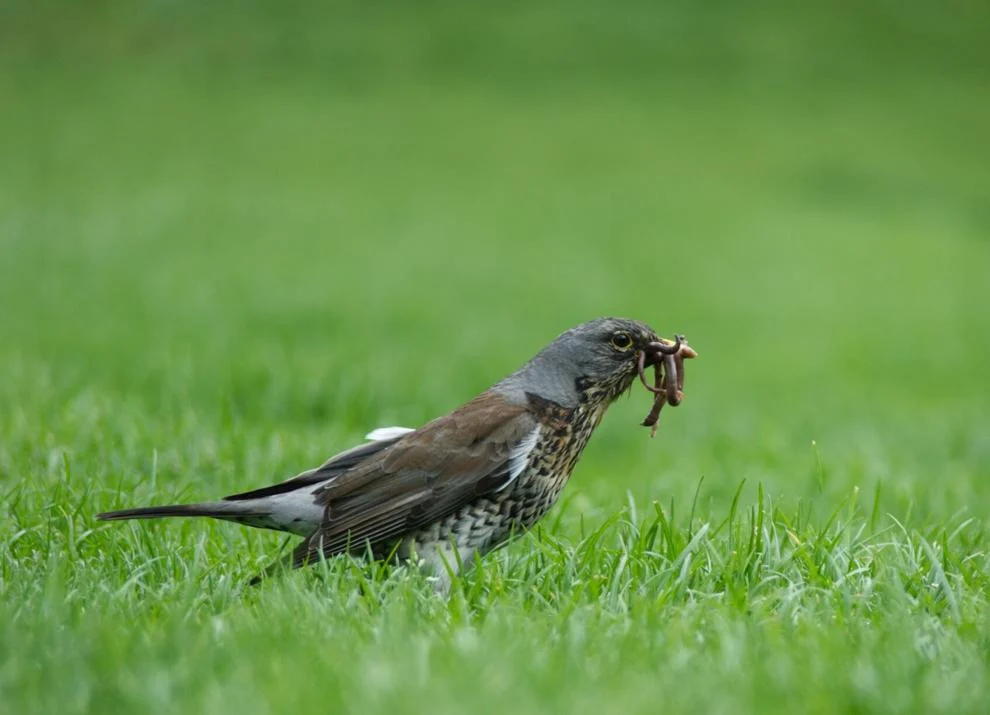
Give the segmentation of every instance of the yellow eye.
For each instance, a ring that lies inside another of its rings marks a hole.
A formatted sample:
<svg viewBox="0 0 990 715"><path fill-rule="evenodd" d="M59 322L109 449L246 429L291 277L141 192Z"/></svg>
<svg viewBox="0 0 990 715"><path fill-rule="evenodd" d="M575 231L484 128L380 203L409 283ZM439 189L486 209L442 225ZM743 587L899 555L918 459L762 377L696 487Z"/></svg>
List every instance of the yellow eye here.
<svg viewBox="0 0 990 715"><path fill-rule="evenodd" d="M622 351L628 350L632 346L633 341L629 334L624 332L618 332L612 335L610 342L615 349Z"/></svg>

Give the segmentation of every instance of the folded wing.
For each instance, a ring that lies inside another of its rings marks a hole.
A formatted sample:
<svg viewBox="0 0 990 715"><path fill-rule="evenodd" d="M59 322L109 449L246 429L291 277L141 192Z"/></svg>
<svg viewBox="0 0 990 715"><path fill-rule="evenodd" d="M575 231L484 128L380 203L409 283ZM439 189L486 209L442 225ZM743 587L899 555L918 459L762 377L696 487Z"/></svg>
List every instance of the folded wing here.
<svg viewBox="0 0 990 715"><path fill-rule="evenodd" d="M317 498L327 509L323 525L295 550L290 564L297 567L323 556L330 556L344 552L363 553L370 547L373 553L387 553L401 537L455 513L474 500L498 492L519 475L536 440L538 426L523 405L512 404L497 393L489 391L455 411L420 428L413 439L397 441L331 480L317 494Z"/></svg>

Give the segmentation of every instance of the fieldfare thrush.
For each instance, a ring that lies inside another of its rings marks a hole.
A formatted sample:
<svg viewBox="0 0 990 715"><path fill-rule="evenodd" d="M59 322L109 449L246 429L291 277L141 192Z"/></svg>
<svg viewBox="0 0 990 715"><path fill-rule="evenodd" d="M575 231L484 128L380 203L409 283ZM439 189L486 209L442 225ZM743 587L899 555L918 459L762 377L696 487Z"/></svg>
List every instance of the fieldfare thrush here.
<svg viewBox="0 0 990 715"><path fill-rule="evenodd" d="M115 520L183 516L207 516L256 527L290 532L304 537L287 562L292 568L340 554L369 554L374 558L414 559L437 577L438 590L449 589L450 579L460 568L536 523L553 506L607 407L639 377L654 396L653 407L643 424L655 428L663 404L678 405L683 395L683 359L697 356L680 335L675 341L663 340L646 324L628 319L604 318L584 323L562 334L522 367L459 408L416 429L392 427L371 431L368 442L332 457L321 466L274 485L204 503L146 507L98 514L98 520ZM654 366L654 385L647 383L643 368Z"/></svg>

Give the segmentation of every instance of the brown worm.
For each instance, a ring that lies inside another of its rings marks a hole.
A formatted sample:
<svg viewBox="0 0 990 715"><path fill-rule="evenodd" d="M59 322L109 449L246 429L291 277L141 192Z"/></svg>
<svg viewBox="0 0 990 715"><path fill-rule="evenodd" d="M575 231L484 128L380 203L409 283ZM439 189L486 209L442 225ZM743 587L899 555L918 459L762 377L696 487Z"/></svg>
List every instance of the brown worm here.
<svg viewBox="0 0 990 715"><path fill-rule="evenodd" d="M651 342L640 352L637 361L637 370L640 380L646 389L654 394L654 404L641 425L651 427L651 436L655 435L660 412L665 404L679 405L683 398L684 376L684 359L696 357L695 351L688 346L683 336L677 335L674 343L670 346L664 342ZM645 371L648 364L654 368L654 384L650 385L646 380Z"/></svg>
<svg viewBox="0 0 990 715"><path fill-rule="evenodd" d="M667 400L667 394L662 388L663 379L659 365L654 362L655 387L648 385L645 380L645 376L641 373L642 380L649 390L654 393L654 400L652 408L641 424L645 426L651 427L651 437L655 436L660 413Z"/></svg>

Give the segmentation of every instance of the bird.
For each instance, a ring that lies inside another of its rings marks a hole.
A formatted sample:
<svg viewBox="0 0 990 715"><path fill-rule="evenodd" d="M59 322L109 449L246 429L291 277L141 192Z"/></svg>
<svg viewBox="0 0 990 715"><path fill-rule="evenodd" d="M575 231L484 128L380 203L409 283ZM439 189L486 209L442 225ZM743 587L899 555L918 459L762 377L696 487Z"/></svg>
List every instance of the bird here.
<svg viewBox="0 0 990 715"><path fill-rule="evenodd" d="M166 517L209 517L304 537L288 558L275 562L252 580L255 584L281 567L296 568L344 554L414 562L430 575L438 592L448 592L453 578L480 557L533 526L553 507L608 406L631 387L637 375L657 395L653 412L643 423L655 427L656 415L664 402L677 405L683 395L683 359L698 355L679 335L674 341L661 338L646 324L632 319L609 317L587 321L562 333L524 365L460 407L417 428L382 427L367 434L368 441L331 457L321 465L276 484L206 502L134 508L97 514L104 521ZM645 382L644 365L656 366L656 388Z"/></svg>

